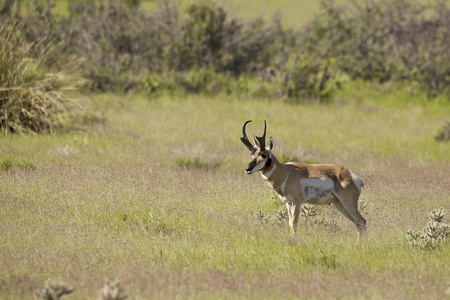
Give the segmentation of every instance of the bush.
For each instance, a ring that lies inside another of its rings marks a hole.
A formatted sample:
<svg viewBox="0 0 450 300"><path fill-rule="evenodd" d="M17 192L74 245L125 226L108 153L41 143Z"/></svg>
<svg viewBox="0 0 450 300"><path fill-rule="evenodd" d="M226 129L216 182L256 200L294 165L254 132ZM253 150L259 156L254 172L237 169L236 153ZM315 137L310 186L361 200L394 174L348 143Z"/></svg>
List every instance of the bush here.
<svg viewBox="0 0 450 300"><path fill-rule="evenodd" d="M322 59L332 58L334 75L339 72L347 74L353 79L359 79L383 82L391 80L399 81L409 85L414 82L431 96L441 93L450 94L448 87L450 83L450 46L448 42L450 35L450 24L449 19L450 7L444 0L433 5L426 5L421 2L404 0L394 1L378 0L380 1L354 0L351 8L339 6L330 1L322 3L322 10L305 32L306 40L314 45L311 51L303 49L303 55L321 53L317 48L328 54L317 56Z"/></svg>
<svg viewBox="0 0 450 300"><path fill-rule="evenodd" d="M116 2L104 1L96 2L90 1L76 2L72 5L69 17L56 18L49 13L49 9L37 3L24 20L27 39L32 40L40 36L46 36L51 40L61 44L59 57L66 55L74 55L80 59L81 72L89 81L89 86L92 90L125 92L141 88L142 78L150 74L163 74L174 72L183 74L195 70L212 70L214 76L221 73L229 73L237 75L249 72L265 77L272 76L267 70L281 66L288 46L285 42L289 39L287 32L281 28L279 19L267 25L260 19L249 22L233 17L228 11L212 2L203 1L189 5L186 11L180 12L175 2L161 0L157 9L148 12L133 4L123 5L122 1Z"/></svg>
<svg viewBox="0 0 450 300"><path fill-rule="evenodd" d="M45 65L45 61L53 55L52 48L47 48L36 57L31 53L33 48L40 45L42 40L27 42L22 35L23 23L12 21L5 21L0 28L0 126L2 133L15 132L53 132L56 127L63 125L63 114L74 104L72 99L63 92L73 87L62 73L52 71Z"/></svg>
<svg viewBox="0 0 450 300"><path fill-rule="evenodd" d="M435 139L439 141L443 141L447 142L450 141L450 122L447 122L440 130L438 134L436 135Z"/></svg>
<svg viewBox="0 0 450 300"><path fill-rule="evenodd" d="M96 6L92 0L83 3L77 2L72 5L70 15L66 22L70 32L67 41L68 46L73 54L80 59L81 63L82 74L89 80L89 88L93 90L127 92L137 87L139 81L137 76L142 68L152 64L155 57L151 53L151 47L154 25L151 20L139 7L131 5L127 6L110 2L102 1Z"/></svg>
<svg viewBox="0 0 450 300"><path fill-rule="evenodd" d="M45 300L57 300L61 299L64 295L70 294L75 290L74 287L68 285L65 283L49 279L45 282L45 286L36 293L36 297L38 298L42 298Z"/></svg>
<svg viewBox="0 0 450 300"><path fill-rule="evenodd" d="M450 225L442 222L444 215L444 210L441 208L428 213L429 220L430 220L422 231L418 231L408 230L406 234L406 238L409 244L412 248L419 249L433 249L442 244L450 240Z"/></svg>
<svg viewBox="0 0 450 300"><path fill-rule="evenodd" d="M6 156L0 160L0 171L6 171L10 170L13 166L13 157L9 156Z"/></svg>
<svg viewBox="0 0 450 300"><path fill-rule="evenodd" d="M443 1L428 6L418 1L355 0L348 6L340 6L331 1L322 1L322 8L310 24L298 32L282 28L278 15L270 23L258 18L248 21L236 17L228 10L212 1L190 2L185 10L180 10L176 2L169 0L160 0L158 7L150 11L143 10L136 0L123 1L89 1L73 2L69 16L56 16L49 8L37 1L22 21L23 40L33 44L26 55L34 59L41 59L42 64L50 68L70 68L71 72L80 72L88 81L88 89L99 91L127 92L142 89L154 96L180 88L188 92L214 94L221 92L260 96L273 95L285 95L293 99L318 98L322 101L331 101L343 78L383 82L395 80L412 88L418 87L432 96L442 93L450 94L450 39L449 5ZM8 0L0 7L1 16L7 19L20 18L14 11L12 2ZM65 65L76 57L77 64ZM46 55L51 48L54 55Z"/></svg>

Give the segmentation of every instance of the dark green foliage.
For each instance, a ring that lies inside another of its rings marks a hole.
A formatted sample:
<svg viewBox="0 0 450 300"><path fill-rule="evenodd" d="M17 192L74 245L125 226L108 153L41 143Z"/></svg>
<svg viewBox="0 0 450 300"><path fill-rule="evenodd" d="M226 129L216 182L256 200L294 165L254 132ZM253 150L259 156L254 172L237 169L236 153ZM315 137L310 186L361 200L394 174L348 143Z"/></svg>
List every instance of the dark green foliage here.
<svg viewBox="0 0 450 300"><path fill-rule="evenodd" d="M450 122L447 122L440 130L438 134L436 135L435 139L439 141L443 141L448 142L450 141Z"/></svg>
<svg viewBox="0 0 450 300"><path fill-rule="evenodd" d="M0 171L5 171L10 170L13 166L13 157L9 156L6 156L0 160Z"/></svg>
<svg viewBox="0 0 450 300"><path fill-rule="evenodd" d="M202 156L183 156L176 158L175 163L175 164L178 168L187 170L188 169L200 169L211 170L219 168L222 164L223 163L215 159L209 159Z"/></svg>
<svg viewBox="0 0 450 300"><path fill-rule="evenodd" d="M261 19L245 20L235 17L229 10L211 1L192 2L184 11L172 0L160 0L157 8L148 11L141 8L138 1L70 1L71 7L69 16L59 16L51 12L51 1L37 1L25 15L18 14L18 4L5 0L0 3L0 13L5 20L0 31L4 40L9 32L21 32L14 38L18 41L12 49L11 43L2 43L2 59L7 57L10 73L20 74L23 67L22 61L32 59L37 62L33 76L18 76L14 78L30 78L41 83L52 96L46 100L59 98L44 115L34 116L43 110L28 107L26 111L32 111L33 118L1 117L2 131L42 131L55 129L55 121L49 122L63 108L64 94L53 92L68 85L58 77L44 75L49 70L60 70L83 77L90 90L120 92L143 91L152 96L180 90L191 93L250 95L260 97L288 97L294 99L316 98L323 102L332 101L336 90L349 78L380 82L395 81L410 87L411 91L424 90L431 96L450 93L450 16L450 7L444 0L427 6L418 1L356 0L346 6L340 6L330 1L324 1L321 9L311 23L297 32L281 27L279 16L267 23ZM0 70L2 78L1 101L20 93L16 98L29 103L31 92L22 85L8 83L5 88L4 70ZM4 116L5 105L0 105ZM16 106L22 110L26 105Z"/></svg>
<svg viewBox="0 0 450 300"><path fill-rule="evenodd" d="M13 168L17 167L19 169L24 171L37 169L36 168L36 167L34 159L30 158L20 157L16 159L12 156L7 156L0 159L0 171L4 171L13 170Z"/></svg>
<svg viewBox="0 0 450 300"><path fill-rule="evenodd" d="M448 41L450 37L450 7L447 2L441 1L431 5L425 5L420 2L403 0L397 1L379 1L357 0L352 2L351 6L340 7L332 2L324 2L321 14L313 21L306 35L306 45L313 44L310 50L303 51L303 56L316 52L319 60L323 61L321 69L323 73L332 69L331 75L346 74L353 78L383 82L391 80L399 81L412 86L417 86L426 91L432 96L443 92L449 94L450 72L450 47Z"/></svg>

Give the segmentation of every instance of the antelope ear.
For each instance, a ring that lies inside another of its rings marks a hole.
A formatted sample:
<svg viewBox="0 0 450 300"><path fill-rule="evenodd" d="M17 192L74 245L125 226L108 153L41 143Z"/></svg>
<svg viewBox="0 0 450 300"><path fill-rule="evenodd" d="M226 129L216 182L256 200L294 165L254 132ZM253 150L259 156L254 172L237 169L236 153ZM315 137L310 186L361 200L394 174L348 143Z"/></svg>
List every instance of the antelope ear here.
<svg viewBox="0 0 450 300"><path fill-rule="evenodd" d="M275 144L274 140L271 136L270 138L268 148L271 152L274 148L275 146Z"/></svg>

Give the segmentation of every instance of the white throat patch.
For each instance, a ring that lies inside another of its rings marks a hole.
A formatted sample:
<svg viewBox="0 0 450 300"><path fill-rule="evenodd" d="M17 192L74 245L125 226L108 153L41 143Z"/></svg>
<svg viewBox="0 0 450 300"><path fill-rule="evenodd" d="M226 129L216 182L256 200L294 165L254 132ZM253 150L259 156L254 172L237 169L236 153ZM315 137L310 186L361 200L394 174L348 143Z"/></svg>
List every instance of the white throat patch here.
<svg viewBox="0 0 450 300"><path fill-rule="evenodd" d="M276 165L273 165L273 168L269 171L264 174L265 173L261 173L261 174L263 178L263 179L268 180L276 168Z"/></svg>

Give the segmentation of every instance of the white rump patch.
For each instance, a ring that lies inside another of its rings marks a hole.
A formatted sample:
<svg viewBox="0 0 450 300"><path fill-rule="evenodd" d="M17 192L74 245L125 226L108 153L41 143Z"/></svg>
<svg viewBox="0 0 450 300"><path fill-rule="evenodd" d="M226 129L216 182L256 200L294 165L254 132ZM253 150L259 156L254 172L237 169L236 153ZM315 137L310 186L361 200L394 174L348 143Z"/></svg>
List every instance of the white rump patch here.
<svg viewBox="0 0 450 300"><path fill-rule="evenodd" d="M359 191L360 194L361 192L361 187L365 185L364 184L363 182L354 172L350 171L350 172L353 182Z"/></svg>

